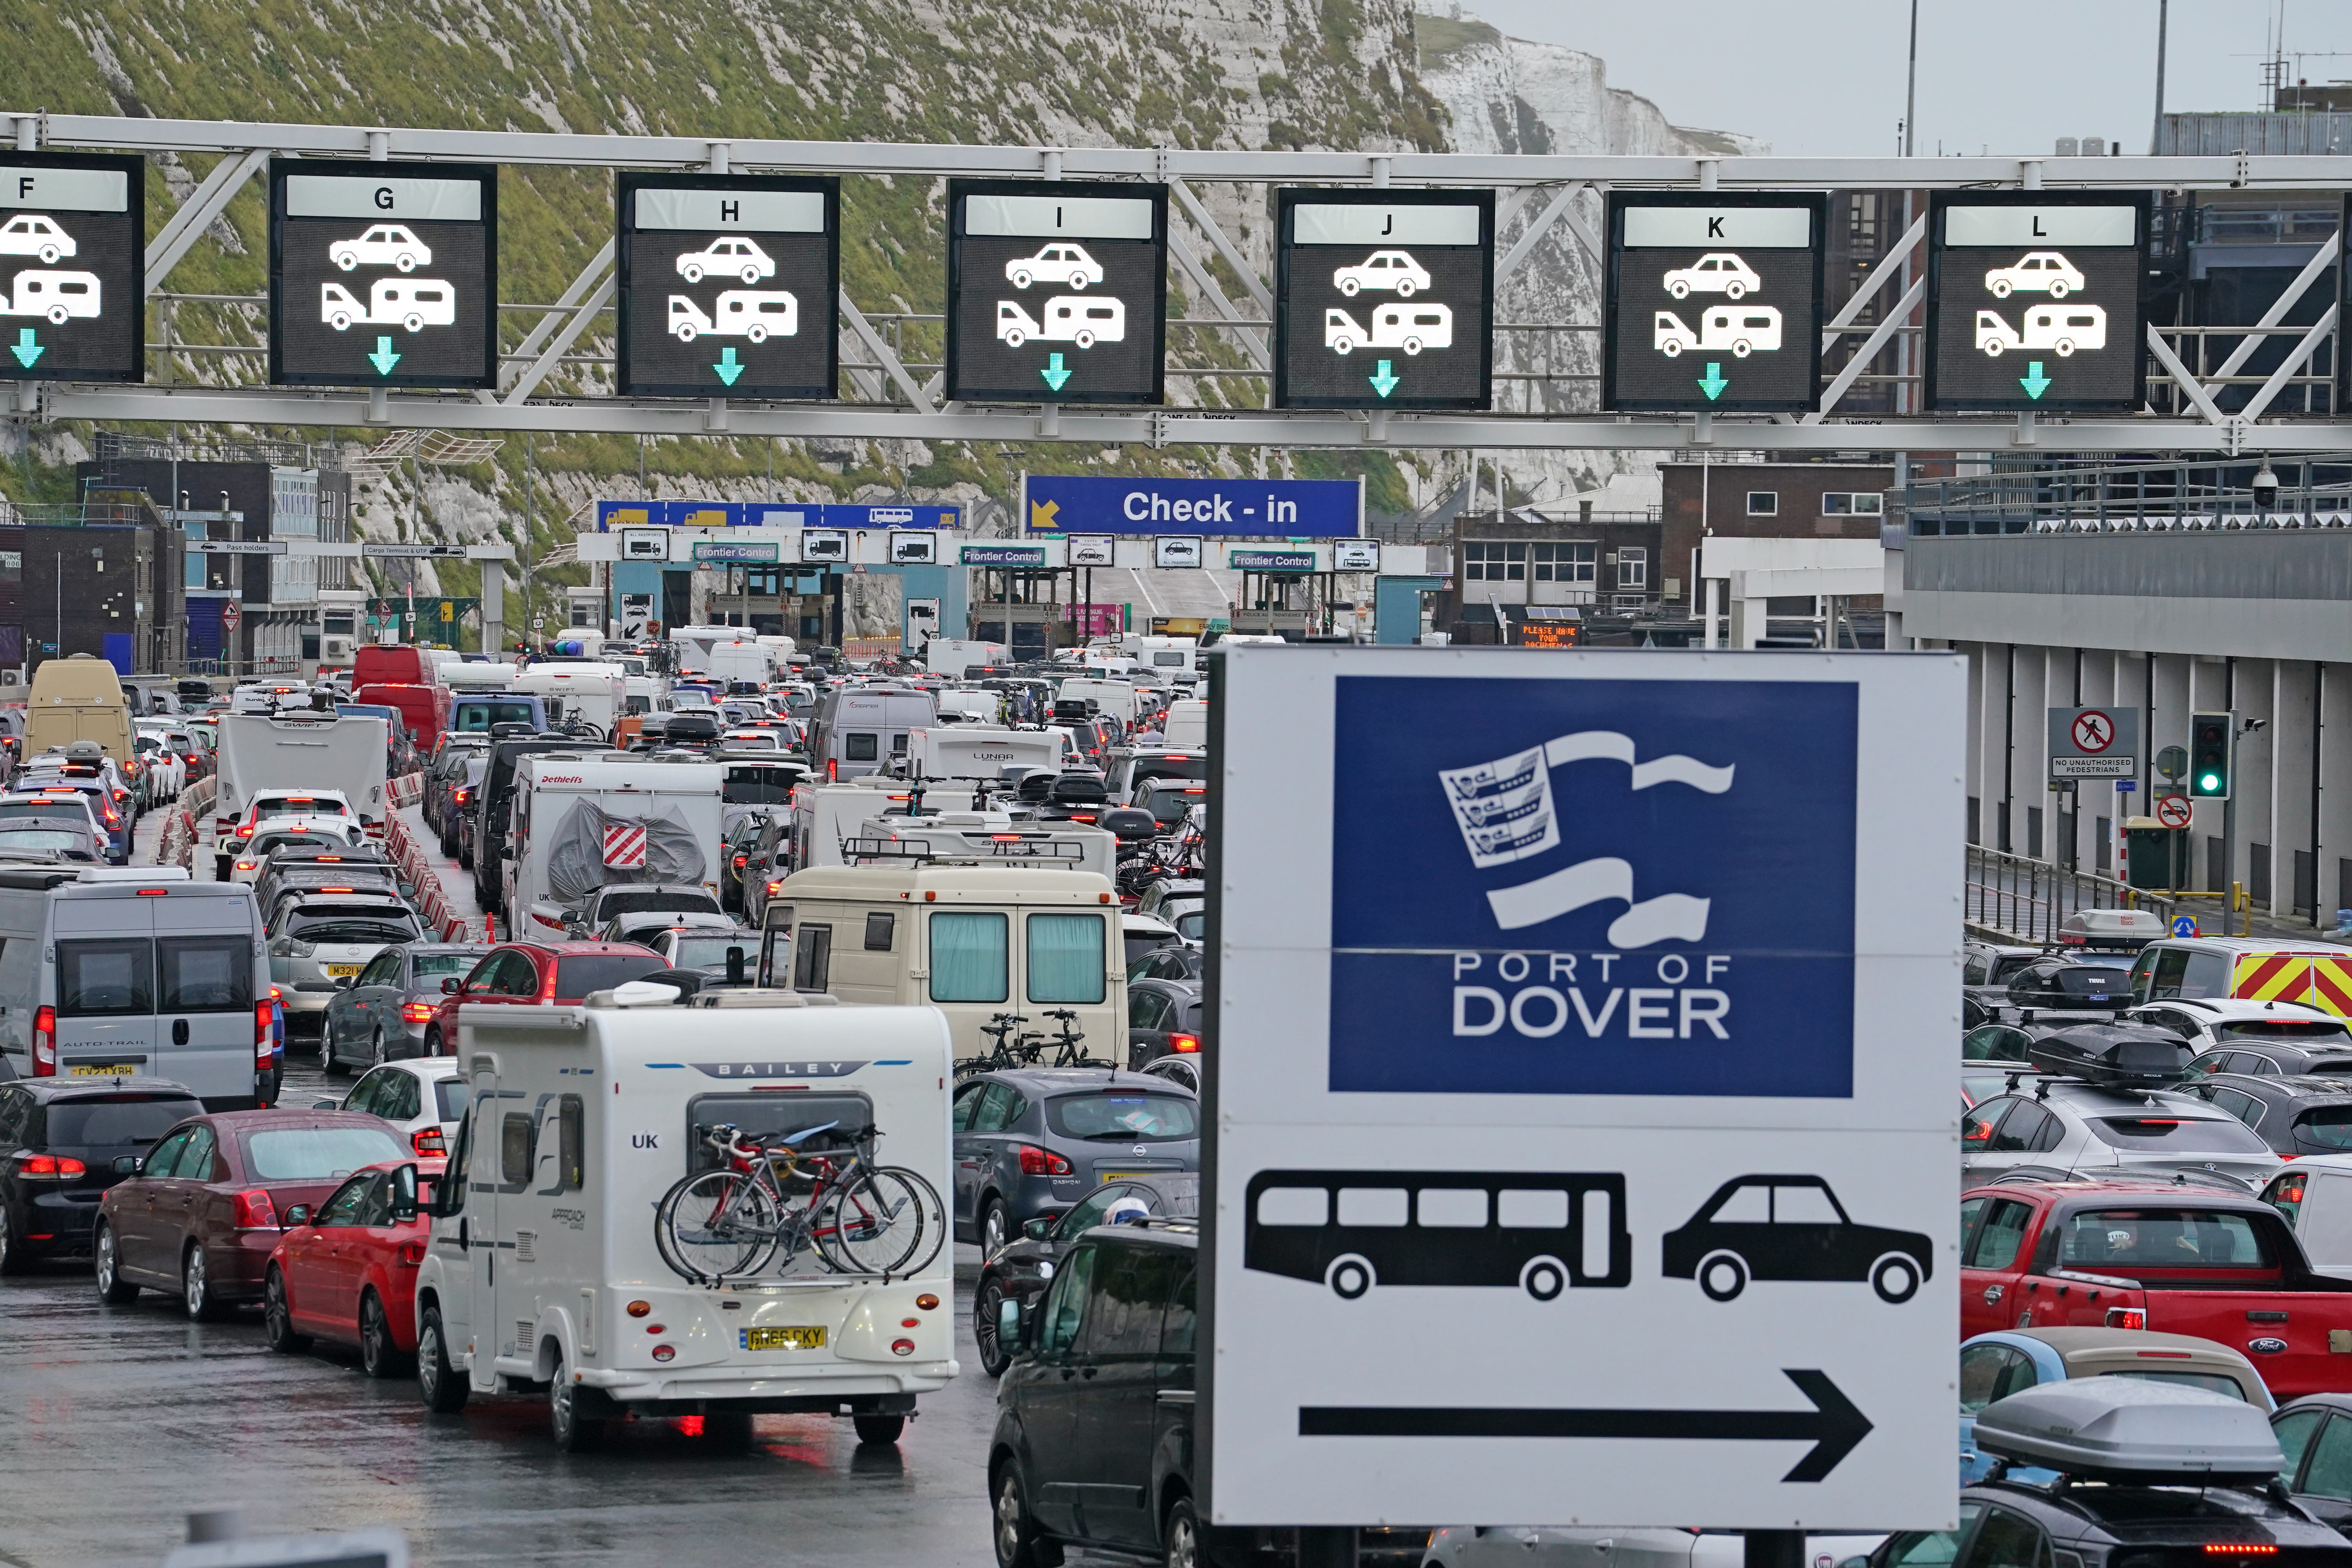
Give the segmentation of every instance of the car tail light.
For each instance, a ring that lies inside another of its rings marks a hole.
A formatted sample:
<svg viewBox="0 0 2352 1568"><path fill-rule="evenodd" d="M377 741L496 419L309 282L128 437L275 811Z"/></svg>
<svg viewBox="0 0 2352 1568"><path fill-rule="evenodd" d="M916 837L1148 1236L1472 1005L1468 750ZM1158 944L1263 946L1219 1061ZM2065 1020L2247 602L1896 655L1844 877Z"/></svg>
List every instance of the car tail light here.
<svg viewBox="0 0 2352 1568"><path fill-rule="evenodd" d="M118 801L127 800L129 791L118 788L112 791L113 797Z"/></svg>
<svg viewBox="0 0 2352 1568"><path fill-rule="evenodd" d="M246 859L239 859L235 864L235 869L238 871L249 871L257 869L259 864L257 860Z"/></svg>
<svg viewBox="0 0 2352 1568"><path fill-rule="evenodd" d="M425 1259L427 1248L425 1241L421 1238L404 1241L398 1249L397 1258L402 1266L413 1268L420 1266Z"/></svg>
<svg viewBox="0 0 2352 1568"><path fill-rule="evenodd" d="M42 1005L37 1009L34 1023L32 1043L34 1078L57 1076L58 1061L55 1007L50 1005Z"/></svg>
<svg viewBox="0 0 2352 1568"><path fill-rule="evenodd" d="M268 1068L274 1061L274 1045L272 1037L274 1003L267 1000L255 1004L255 1055L257 1068Z"/></svg>
<svg viewBox="0 0 2352 1568"><path fill-rule="evenodd" d="M399 1011L404 1023L419 1024L428 1022L435 1015L436 1009L430 1004L417 1002L404 1003Z"/></svg>
<svg viewBox="0 0 2352 1568"><path fill-rule="evenodd" d="M908 1356L913 1354L916 1349L916 1342L909 1339L900 1339L894 1342L891 1348L896 1355Z"/></svg>
<svg viewBox="0 0 2352 1568"><path fill-rule="evenodd" d="M1199 1053L1201 1041L1194 1035L1177 1033L1170 1035L1170 1048L1174 1053Z"/></svg>
<svg viewBox="0 0 2352 1568"><path fill-rule="evenodd" d="M83 1162L71 1157L20 1152L16 1156L19 1177L53 1180L87 1174L87 1168Z"/></svg>
<svg viewBox="0 0 2352 1568"><path fill-rule="evenodd" d="M765 890L768 897L774 897L780 895L782 887L782 881L778 879L771 879L766 884Z"/></svg>
<svg viewBox="0 0 2352 1568"><path fill-rule="evenodd" d="M1034 1145L1024 1144L1019 1146L1019 1160L1023 1173L1030 1175L1064 1175L1072 1173L1073 1166L1066 1158L1051 1151Z"/></svg>
<svg viewBox="0 0 2352 1568"><path fill-rule="evenodd" d="M462 805L467 804L470 799L470 789L459 788L454 792L454 800L456 804Z"/></svg>
<svg viewBox="0 0 2352 1568"><path fill-rule="evenodd" d="M2252 1555L2275 1555L2279 1549L2275 1543L2239 1543L2210 1542L2204 1544L2202 1550L2206 1554Z"/></svg>
<svg viewBox="0 0 2352 1568"><path fill-rule="evenodd" d="M739 855L733 858L733 867L740 871L748 865L748 856Z"/></svg>
<svg viewBox="0 0 2352 1568"><path fill-rule="evenodd" d="M664 1343L653 1347L652 1357L656 1362L666 1363L673 1359L677 1352L675 1345Z"/></svg>
<svg viewBox="0 0 2352 1568"><path fill-rule="evenodd" d="M236 1194L235 1226L241 1230L280 1229L273 1200L266 1189L251 1189Z"/></svg>
<svg viewBox="0 0 2352 1568"><path fill-rule="evenodd" d="M2129 1330L2146 1330L2147 1326L2147 1314L2144 1308L2114 1307L2106 1310L2105 1321L2107 1327Z"/></svg>
<svg viewBox="0 0 2352 1568"><path fill-rule="evenodd" d="M421 1129L412 1135L412 1142L415 1152L421 1156L444 1156L446 1152L443 1133L438 1127Z"/></svg>
<svg viewBox="0 0 2352 1568"><path fill-rule="evenodd" d="M539 1000L542 1003L551 1003L555 998L558 977L558 964L551 961L546 966L539 992Z"/></svg>

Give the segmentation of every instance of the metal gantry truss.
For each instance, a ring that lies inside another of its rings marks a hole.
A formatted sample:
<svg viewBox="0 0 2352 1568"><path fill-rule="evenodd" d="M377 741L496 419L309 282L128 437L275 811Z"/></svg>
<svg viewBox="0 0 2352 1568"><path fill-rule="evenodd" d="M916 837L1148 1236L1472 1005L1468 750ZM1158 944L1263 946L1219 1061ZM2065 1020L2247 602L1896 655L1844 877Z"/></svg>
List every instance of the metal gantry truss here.
<svg viewBox="0 0 2352 1568"><path fill-rule="evenodd" d="M2200 377L2174 344L2183 330L2148 326L2148 342L2178 413L2149 406L2131 416L1841 415L1840 403L1920 307L1925 292L1925 218L1913 222L1824 328L1824 348L1851 334L1863 342L1810 412L1793 416L1341 413L1173 406L1146 410L940 402L941 376L919 379L883 331L843 290L840 322L868 358L843 363L861 402L783 404L536 395L617 291L614 245L608 241L520 342L498 392L440 395L16 383L18 418L527 432L942 441L1423 448L1841 451L2047 449L2085 453L2166 450L2201 454L2352 450L2352 420L2268 412L2338 325L2335 303L2308 329L2281 325L2295 301L2330 275L2341 244L2333 237L2254 327L2209 330L2243 337L2220 367ZM1171 225L1170 256L1248 362L1241 374L1271 367L1273 293L1194 190L1193 184L1492 187L1499 191L1498 233L1528 210L1536 214L1496 264L1498 288L1559 225L1597 268L1602 243L1576 205L1580 195L1612 190L1956 189L2338 191L2352 189L2352 160L2333 157L1843 158L1528 155L835 142L229 122L0 111L16 148L217 154L219 161L147 247L144 280L151 295L271 156L444 160L578 168L1167 181L1191 226L1241 281L1245 300L1234 301L1189 237ZM2295 337L2294 348L2237 411L2223 412L2214 397L2273 335ZM1592 332L1595 321L1513 325ZM1890 293L1894 300L1868 328L1856 323Z"/></svg>

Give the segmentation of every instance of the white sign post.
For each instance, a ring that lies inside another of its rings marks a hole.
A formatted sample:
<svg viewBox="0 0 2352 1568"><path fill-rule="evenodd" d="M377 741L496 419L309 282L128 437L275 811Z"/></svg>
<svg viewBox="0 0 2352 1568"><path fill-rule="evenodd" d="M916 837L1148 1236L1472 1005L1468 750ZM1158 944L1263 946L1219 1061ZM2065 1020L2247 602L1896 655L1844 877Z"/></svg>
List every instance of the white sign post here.
<svg viewBox="0 0 2352 1568"><path fill-rule="evenodd" d="M1949 1529L1956 1519L1957 1119L1948 1063L1927 1043L1950 1037L1958 977L1966 666L1953 656L1394 649L1234 647L1223 658L1215 717L1210 1076L1203 1409L1211 1519L1219 1524L1539 1523L1788 1529Z"/></svg>

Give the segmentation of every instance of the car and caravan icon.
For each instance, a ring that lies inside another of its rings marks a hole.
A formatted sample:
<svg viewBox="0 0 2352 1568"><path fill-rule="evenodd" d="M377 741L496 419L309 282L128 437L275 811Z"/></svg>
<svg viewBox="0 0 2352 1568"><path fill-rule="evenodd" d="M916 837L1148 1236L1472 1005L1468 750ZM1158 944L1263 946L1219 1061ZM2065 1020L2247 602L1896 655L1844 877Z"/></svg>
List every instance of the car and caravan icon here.
<svg viewBox="0 0 2352 1568"><path fill-rule="evenodd" d="M1702 312L1700 330L1695 333L1673 310L1656 310L1654 320L1654 349L1671 359L1688 350L1727 351L1736 358L1746 358L1753 352L1775 352L1782 347L1782 316L1776 307L1759 305L1713 307Z"/></svg>
<svg viewBox="0 0 2352 1568"><path fill-rule="evenodd" d="M1005 275L1016 289L1025 289L1034 281L1054 282L1077 292L1104 280L1105 268L1082 247L1067 242L1046 245L1035 257L1017 258L1006 263Z"/></svg>
<svg viewBox="0 0 2352 1568"><path fill-rule="evenodd" d="M1869 1282L1882 1300L1896 1305L1910 1300L1932 1272L1933 1242L1924 1234L1855 1224L1822 1177L1804 1174L1751 1174L1725 1183L1685 1225L1663 1237L1663 1273L1669 1279L1694 1279L1711 1300L1727 1302L1741 1294L1749 1281Z"/></svg>
<svg viewBox="0 0 2352 1568"><path fill-rule="evenodd" d="M20 256L36 258L45 266L54 266L58 260L74 257L78 250L78 243L48 216L37 214L19 214L0 226L0 256Z"/></svg>
<svg viewBox="0 0 2352 1568"><path fill-rule="evenodd" d="M2046 251L2029 253L2011 267L1990 269L1985 276L1986 288L1997 298L2007 299L2013 291L2045 292L2055 301L2084 288L2085 277L2059 252Z"/></svg>
<svg viewBox="0 0 2352 1568"><path fill-rule="evenodd" d="M1450 307L1426 302L1419 305L1382 305L1373 309L1370 331L1359 325L1344 309L1326 309L1325 346L1344 356L1359 345L1375 348L1401 348L1407 355L1417 355L1425 348L1451 348L1453 318Z"/></svg>
<svg viewBox="0 0 2352 1568"><path fill-rule="evenodd" d="M1362 263L1339 268L1333 273L1333 285L1346 297L1354 298L1363 289L1393 290L1402 300L1431 286L1433 277L1408 253L1399 250L1376 251Z"/></svg>
<svg viewBox="0 0 2352 1568"><path fill-rule="evenodd" d="M1639 762L1632 737L1613 731L1584 731L1489 763L1441 771L1440 783L1476 868L1483 870L1543 854L1562 843L1550 770L1587 760L1626 763L1634 792L1672 784L1719 795L1733 787L1735 767L1711 765L1678 752ZM1629 906L1608 928L1608 942L1617 950L1642 948L1665 940L1698 941L1704 939L1711 900L1672 891L1636 900L1632 865L1619 856L1592 857L1524 884L1487 890L1485 898L1499 927L1507 931L1537 925L1594 903L1621 900Z"/></svg>
<svg viewBox="0 0 2352 1568"><path fill-rule="evenodd" d="M2010 349L2048 349L2063 359L2080 350L2098 350L2105 348L2106 314L2103 307L2080 303L2070 305L2036 305L2026 310L2022 332L2011 327L1999 312L1982 309L1976 313L1975 347L1995 359Z"/></svg>
<svg viewBox="0 0 2352 1568"><path fill-rule="evenodd" d="M713 240L704 250L683 253L676 260L676 269L688 284L699 283L706 275L737 277L746 287L775 274L775 262L747 237L722 237Z"/></svg>
<svg viewBox="0 0 2352 1568"><path fill-rule="evenodd" d="M1014 301L998 301L996 338L1015 349L1030 340L1070 342L1081 349L1124 340L1125 304L1116 298L1082 299L1075 296L1055 296L1044 302L1042 324Z"/></svg>
<svg viewBox="0 0 2352 1568"><path fill-rule="evenodd" d="M455 296L453 287L445 280L381 279L372 285L368 302L364 306L340 284L331 281L322 284L321 321L338 332L356 324L398 325L414 333L426 327L455 324Z"/></svg>
<svg viewBox="0 0 2352 1568"><path fill-rule="evenodd" d="M757 344L772 337L790 337L797 335L797 300L791 291L735 289L721 292L709 315L688 296L668 296L668 331L683 343L703 335L743 337Z"/></svg>
<svg viewBox="0 0 2352 1568"><path fill-rule="evenodd" d="M1736 301L1761 287L1761 278L1735 253L1707 253L1690 267L1669 270L1664 275L1663 287L1676 300L1687 299L1694 291L1720 293Z"/></svg>
<svg viewBox="0 0 2352 1568"><path fill-rule="evenodd" d="M380 225L371 227L357 238L335 241L329 246L329 258L337 268L349 273L361 266L392 266L404 274L411 272L419 265L430 265L433 251L404 226L398 225Z"/></svg>
<svg viewBox="0 0 2352 1568"><path fill-rule="evenodd" d="M0 297L0 315L41 317L58 326L74 318L95 318L101 314L102 280L92 272L28 269L17 272L10 281L9 293Z"/></svg>

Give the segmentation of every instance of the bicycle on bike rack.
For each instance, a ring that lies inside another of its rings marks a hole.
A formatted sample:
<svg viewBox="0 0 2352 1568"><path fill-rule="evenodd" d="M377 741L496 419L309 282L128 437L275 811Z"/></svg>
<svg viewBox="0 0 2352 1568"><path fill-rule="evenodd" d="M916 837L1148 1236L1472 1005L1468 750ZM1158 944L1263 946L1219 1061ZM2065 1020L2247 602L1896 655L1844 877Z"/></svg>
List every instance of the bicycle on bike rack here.
<svg viewBox="0 0 2352 1568"><path fill-rule="evenodd" d="M711 1128L701 1140L720 1163L674 1184L656 1206L656 1237L666 1264L690 1281L711 1285L787 1269L810 1251L830 1271L891 1278L916 1274L937 1256L945 1239L947 1219L937 1192L918 1172L875 1163L873 1146L878 1131L852 1136L845 1154L811 1152L799 1146L840 1127L828 1121L767 1146L745 1138L732 1123Z"/></svg>
<svg viewBox="0 0 2352 1568"><path fill-rule="evenodd" d="M960 1078L978 1072L1014 1068L1034 1063L1039 1047L1030 1046L1030 1040L1042 1040L1042 1037L1024 1035L1016 1042L1008 1042L1019 1026L1028 1021L1026 1016L1013 1013L992 1014L991 1023L981 1026L978 1032L993 1042L992 1048L982 1055L959 1059L953 1063L954 1075Z"/></svg>
<svg viewBox="0 0 2352 1568"><path fill-rule="evenodd" d="M1052 1065L1056 1068L1081 1067L1109 1064L1097 1062L1086 1055L1084 1047L1085 1034L1072 1026L1077 1015L1074 1009L1049 1009L1045 1016L1060 1021L1060 1030L1053 1038L1058 1048ZM1040 1040L1041 1050L1045 1037L1035 1037Z"/></svg>

